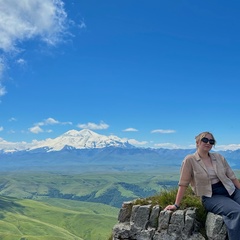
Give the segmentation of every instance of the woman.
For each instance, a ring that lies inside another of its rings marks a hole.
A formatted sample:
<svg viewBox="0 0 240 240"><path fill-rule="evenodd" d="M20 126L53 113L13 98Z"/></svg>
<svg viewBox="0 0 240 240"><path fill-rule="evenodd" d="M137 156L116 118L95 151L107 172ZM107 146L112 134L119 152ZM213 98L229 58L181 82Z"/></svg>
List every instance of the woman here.
<svg viewBox="0 0 240 240"><path fill-rule="evenodd" d="M180 176L178 192L176 197L175 204L166 206L165 210L174 210L178 209L187 187L190 184L195 194L202 198L202 202L207 211L215 214L222 215L224 221L228 230L228 236L230 240L240 240L240 184L234 173L223 156L217 153L209 153L216 141L212 133L208 132L204 132L195 137L197 150L194 154L186 156L182 164Z"/></svg>

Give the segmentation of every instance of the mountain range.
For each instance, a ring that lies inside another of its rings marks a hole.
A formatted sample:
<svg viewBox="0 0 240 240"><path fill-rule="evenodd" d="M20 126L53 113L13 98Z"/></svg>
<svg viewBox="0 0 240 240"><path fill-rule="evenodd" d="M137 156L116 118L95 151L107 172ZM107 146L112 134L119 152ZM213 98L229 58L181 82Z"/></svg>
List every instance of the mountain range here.
<svg viewBox="0 0 240 240"><path fill-rule="evenodd" d="M19 149L15 148L0 149L0 171L13 170L37 170L41 169L41 170L74 171L125 171L148 170L153 170L162 166L179 167L184 157L188 154L194 153L195 149L166 149L160 148L156 149L150 148L138 148L132 145L126 140L113 135L109 136L101 135L87 129L79 131L71 130L54 139L47 139L43 141L36 142L33 146ZM230 151L219 152L226 157L232 167L240 169L240 150Z"/></svg>
<svg viewBox="0 0 240 240"><path fill-rule="evenodd" d="M2 142L0 145L0 152L13 152L25 150L29 151L37 149L44 149L48 152L53 151L60 151L68 146L77 149L101 148L110 147L132 148L133 146L126 140L113 135L108 136L97 134L97 133L87 129L84 129L80 131L75 130L71 130L53 139L48 137L46 140L38 141L34 140L31 144L27 143L16 144L14 143L9 144L6 142Z"/></svg>
<svg viewBox="0 0 240 240"><path fill-rule="evenodd" d="M39 142L34 146L28 149L31 150L39 148L45 148L48 152L51 151L59 151L63 149L67 146L77 149L83 149L100 148L111 147L130 148L135 147L129 143L125 140L113 135L107 136L98 134L92 131L87 129L80 130L82 131L72 130L68 131L62 135L54 139L47 139L44 141Z"/></svg>

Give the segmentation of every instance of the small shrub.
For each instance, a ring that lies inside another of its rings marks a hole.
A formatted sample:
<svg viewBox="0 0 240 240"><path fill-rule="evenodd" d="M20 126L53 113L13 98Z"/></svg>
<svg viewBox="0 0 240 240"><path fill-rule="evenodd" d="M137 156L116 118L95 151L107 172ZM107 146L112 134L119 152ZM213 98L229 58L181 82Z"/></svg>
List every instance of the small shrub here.
<svg viewBox="0 0 240 240"><path fill-rule="evenodd" d="M201 199L194 194L190 187L186 189L186 191L181 203L180 209L183 209L191 207L195 207L197 216L196 215L197 220L201 223L202 226L204 226L206 219L207 213L205 209L202 204ZM144 199L138 199L134 201L134 204L144 205L151 204L152 206L157 205L159 205L163 210L167 205L172 204L174 204L176 196L178 190L179 189L175 188L171 190L166 190L162 191L159 195L152 196Z"/></svg>

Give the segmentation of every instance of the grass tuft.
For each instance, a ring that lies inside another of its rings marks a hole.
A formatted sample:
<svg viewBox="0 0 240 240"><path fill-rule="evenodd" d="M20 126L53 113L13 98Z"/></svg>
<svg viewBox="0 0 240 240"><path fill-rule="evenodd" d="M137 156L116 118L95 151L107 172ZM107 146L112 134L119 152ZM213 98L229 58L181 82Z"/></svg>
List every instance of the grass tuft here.
<svg viewBox="0 0 240 240"><path fill-rule="evenodd" d="M202 204L201 199L194 194L190 187L186 190L185 196L182 198L180 209L185 209L191 207L195 207L196 209L196 218L203 227L205 224L207 213L205 209ZM160 194L156 195L143 199L138 199L134 201L134 204L144 205L151 204L152 206L159 205L163 210L167 205L172 204L175 202L176 195L178 190L176 189L178 188L175 188L171 190L163 190Z"/></svg>

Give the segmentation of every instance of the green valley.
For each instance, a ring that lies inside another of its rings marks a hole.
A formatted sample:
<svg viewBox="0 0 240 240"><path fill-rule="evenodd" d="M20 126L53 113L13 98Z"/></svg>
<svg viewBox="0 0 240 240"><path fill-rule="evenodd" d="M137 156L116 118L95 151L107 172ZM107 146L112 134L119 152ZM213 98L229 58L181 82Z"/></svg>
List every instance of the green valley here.
<svg viewBox="0 0 240 240"><path fill-rule="evenodd" d="M179 175L179 168L163 168L150 172L102 172L70 174L64 173L37 171L39 172L27 171L1 172L0 179L0 240L7 240L105 240L109 238L111 234L112 228L117 222L118 213L121 205L124 201L128 201L139 198L143 198L155 195L163 190L174 188L177 186ZM235 171L239 177L239 171Z"/></svg>
<svg viewBox="0 0 240 240"><path fill-rule="evenodd" d="M112 227L116 224L120 206L125 201L154 195L163 189L170 188L177 185L178 173L174 170L170 173L163 169L159 172L133 172L109 172L69 174L63 173L37 171L39 172L25 171L1 172L0 179L0 203L1 207L0 216L0 239L5 240L49 240L62 239L69 240L73 239L96 240L106 240L111 234Z"/></svg>
<svg viewBox="0 0 240 240"><path fill-rule="evenodd" d="M117 220L116 217L119 209L98 203L85 203L78 201L72 201L61 199L49 199L41 202L27 199L19 199L1 196L0 199L1 212L0 217L0 240L43 240L41 239L49 240L59 240L63 239L68 240L96 239L106 239L109 237L111 228Z"/></svg>

